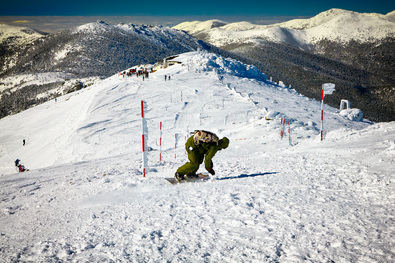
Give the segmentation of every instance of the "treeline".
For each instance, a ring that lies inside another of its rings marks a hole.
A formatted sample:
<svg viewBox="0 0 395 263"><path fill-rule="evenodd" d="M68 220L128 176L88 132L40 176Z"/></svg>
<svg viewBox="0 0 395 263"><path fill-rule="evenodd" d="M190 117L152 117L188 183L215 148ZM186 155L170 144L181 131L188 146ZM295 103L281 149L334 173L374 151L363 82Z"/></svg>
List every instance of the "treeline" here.
<svg viewBox="0 0 395 263"><path fill-rule="evenodd" d="M331 54L321 56L283 44L270 42L260 46L242 44L227 46L226 49L244 58L244 61L252 63L274 80L277 81L281 80L306 96L320 100L321 85L327 82L336 83L336 92L326 98L326 102L330 105L337 108L341 99L348 99L353 107L363 109L364 117L374 121L394 121L395 106L394 81L393 50L391 50L391 41L387 41L379 48L370 52L371 61L365 65L364 62L367 55L357 47L357 43L353 43L342 51L340 46L326 46L326 50L331 50L338 55L330 59ZM359 57L357 62L348 64L344 63L350 55L346 54L355 54L354 58ZM366 50L373 47L365 46Z"/></svg>
<svg viewBox="0 0 395 263"><path fill-rule="evenodd" d="M2 74L0 76L5 76L24 73L49 72L64 72L71 73L78 77L98 76L107 77L136 64L153 63L167 56L181 53L197 49L198 45L196 39L181 32L175 34L155 32L151 32L151 39L145 35L134 32L126 33L122 29L114 28L111 30L97 34L86 32L73 33L72 31L65 31L53 34L37 40L31 45L25 47L21 50L18 50L5 44L0 46L0 53L4 53L4 58L17 54L16 65L12 67ZM64 50L68 50L67 56L58 61L55 55Z"/></svg>
<svg viewBox="0 0 395 263"><path fill-rule="evenodd" d="M21 89L11 92L9 88L0 93L1 97L0 106L0 118L23 111L33 106L44 102L61 94L54 94L50 97L37 98L37 95L49 90L56 88L63 84L63 82L59 82L55 83L52 83L40 85L32 85L26 86Z"/></svg>

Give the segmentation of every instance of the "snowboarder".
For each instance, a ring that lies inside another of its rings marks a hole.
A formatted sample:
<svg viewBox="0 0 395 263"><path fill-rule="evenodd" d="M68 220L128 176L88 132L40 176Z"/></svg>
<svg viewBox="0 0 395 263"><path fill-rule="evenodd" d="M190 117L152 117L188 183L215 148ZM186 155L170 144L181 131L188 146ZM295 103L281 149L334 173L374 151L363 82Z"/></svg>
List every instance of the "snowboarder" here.
<svg viewBox="0 0 395 263"><path fill-rule="evenodd" d="M191 137L189 137L185 145L185 148L188 154L188 162L178 168L175 174L175 178L179 181L190 179L198 177L196 173L198 171L200 164L204 161L206 170L211 174L214 175L213 164L212 159L217 151L228 148L229 143L229 139L225 137L219 140L218 136L213 133L206 131L201 130L197 130Z"/></svg>

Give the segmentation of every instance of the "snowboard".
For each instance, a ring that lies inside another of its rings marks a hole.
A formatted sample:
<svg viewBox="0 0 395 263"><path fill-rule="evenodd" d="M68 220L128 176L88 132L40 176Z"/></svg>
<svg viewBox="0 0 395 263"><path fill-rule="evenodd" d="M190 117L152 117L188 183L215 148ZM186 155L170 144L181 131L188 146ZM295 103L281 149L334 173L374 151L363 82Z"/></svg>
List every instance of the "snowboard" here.
<svg viewBox="0 0 395 263"><path fill-rule="evenodd" d="M210 177L208 174L200 173L199 172L198 177L190 179L183 180L179 182L176 178L172 177L169 178L165 178L166 180L172 184L176 184L192 182L202 182L206 181L211 178Z"/></svg>

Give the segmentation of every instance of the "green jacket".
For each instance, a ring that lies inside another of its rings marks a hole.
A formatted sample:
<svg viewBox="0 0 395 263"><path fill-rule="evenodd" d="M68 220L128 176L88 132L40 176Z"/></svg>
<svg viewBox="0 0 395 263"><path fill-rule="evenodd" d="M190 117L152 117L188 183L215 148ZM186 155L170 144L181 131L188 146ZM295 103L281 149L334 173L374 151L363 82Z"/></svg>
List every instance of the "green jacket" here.
<svg viewBox="0 0 395 263"><path fill-rule="evenodd" d="M188 154L188 156L193 155L198 159L203 159L203 156L204 158L205 168L209 170L213 168L212 158L213 158L217 151L218 151L224 148L222 147L221 147L220 143L217 144L213 142L211 143L200 143L199 145L195 145L194 143L193 136L190 136L185 145L185 148Z"/></svg>

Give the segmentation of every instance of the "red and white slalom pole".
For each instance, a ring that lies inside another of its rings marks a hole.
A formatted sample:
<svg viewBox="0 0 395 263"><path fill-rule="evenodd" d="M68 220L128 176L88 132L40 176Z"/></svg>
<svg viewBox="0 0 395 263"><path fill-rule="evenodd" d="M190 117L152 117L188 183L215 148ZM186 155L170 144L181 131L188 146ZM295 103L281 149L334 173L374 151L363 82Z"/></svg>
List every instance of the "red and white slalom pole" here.
<svg viewBox="0 0 395 263"><path fill-rule="evenodd" d="M280 122L281 124L281 129L280 133L281 139L283 138L284 134L283 122L285 122L285 118L283 119L282 117Z"/></svg>
<svg viewBox="0 0 395 263"><path fill-rule="evenodd" d="M159 144L160 148L159 155L159 161L161 164L162 160L162 122L160 122L160 135Z"/></svg>
<svg viewBox="0 0 395 263"><path fill-rule="evenodd" d="M142 99L141 101L141 107L142 127L142 154L143 152L142 159L142 169L143 177L145 177L148 170L148 161L147 150L148 152L147 139L148 133L146 120L144 114L144 109L145 103Z"/></svg>

